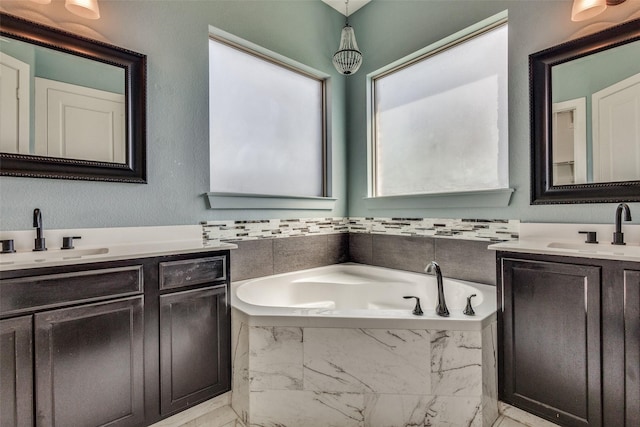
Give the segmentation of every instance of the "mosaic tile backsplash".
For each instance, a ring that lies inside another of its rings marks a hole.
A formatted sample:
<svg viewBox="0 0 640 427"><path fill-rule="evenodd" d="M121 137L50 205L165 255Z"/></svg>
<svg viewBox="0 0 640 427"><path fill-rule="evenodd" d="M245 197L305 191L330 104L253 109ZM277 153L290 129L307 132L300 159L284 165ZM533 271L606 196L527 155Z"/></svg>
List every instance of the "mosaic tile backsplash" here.
<svg viewBox="0 0 640 427"><path fill-rule="evenodd" d="M427 236L493 242L517 240L520 222L516 220L456 219L410 218L353 218L316 218L253 220L226 220L202 222L204 243L213 245L219 242L233 242L249 240L342 233L361 233L412 236Z"/></svg>

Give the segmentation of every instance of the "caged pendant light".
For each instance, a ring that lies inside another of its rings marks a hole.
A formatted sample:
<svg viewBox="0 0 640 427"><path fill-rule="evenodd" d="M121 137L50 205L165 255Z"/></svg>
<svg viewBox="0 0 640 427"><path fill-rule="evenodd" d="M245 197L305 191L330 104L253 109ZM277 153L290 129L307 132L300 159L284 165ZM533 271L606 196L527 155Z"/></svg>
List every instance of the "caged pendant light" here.
<svg viewBox="0 0 640 427"><path fill-rule="evenodd" d="M354 73L358 70L362 63L362 54L358 48L353 28L349 25L348 16L348 0L346 0L345 5L346 23L342 30L339 49L333 56L333 63L338 72L344 75L349 75Z"/></svg>

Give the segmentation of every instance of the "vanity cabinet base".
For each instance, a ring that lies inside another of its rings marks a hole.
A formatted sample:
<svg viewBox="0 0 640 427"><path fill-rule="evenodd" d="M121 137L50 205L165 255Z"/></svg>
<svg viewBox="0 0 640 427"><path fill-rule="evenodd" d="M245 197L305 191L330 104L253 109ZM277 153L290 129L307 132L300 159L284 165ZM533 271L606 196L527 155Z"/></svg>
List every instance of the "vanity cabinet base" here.
<svg viewBox="0 0 640 427"><path fill-rule="evenodd" d="M55 426L86 426L139 427L153 424L182 410L230 390L231 355L230 351L229 250L163 256L157 257L0 272L0 404L0 427Z"/></svg>
<svg viewBox="0 0 640 427"><path fill-rule="evenodd" d="M0 426L33 426L33 363L32 316L24 316L0 321Z"/></svg>
<svg viewBox="0 0 640 427"><path fill-rule="evenodd" d="M226 298L225 285L174 293L160 296L160 364L161 414L168 415L219 394L227 388L230 382L229 371L224 355L228 350L227 346L230 336L228 332L230 327L229 320L226 315Z"/></svg>
<svg viewBox="0 0 640 427"><path fill-rule="evenodd" d="M546 262L502 259L503 304L502 331L502 367L500 387L502 400L563 425L580 427L601 425L600 376L600 271L598 267L572 265Z"/></svg>
<svg viewBox="0 0 640 427"><path fill-rule="evenodd" d="M143 345L143 296L44 312L35 314L36 410L39 425L66 426L78 425L95 426L136 426L144 421Z"/></svg>
<svg viewBox="0 0 640 427"><path fill-rule="evenodd" d="M498 291L499 393L500 400L563 426L576 427L590 426L635 427L640 425L640 295L640 272L637 263L605 260L517 253L497 252Z"/></svg>

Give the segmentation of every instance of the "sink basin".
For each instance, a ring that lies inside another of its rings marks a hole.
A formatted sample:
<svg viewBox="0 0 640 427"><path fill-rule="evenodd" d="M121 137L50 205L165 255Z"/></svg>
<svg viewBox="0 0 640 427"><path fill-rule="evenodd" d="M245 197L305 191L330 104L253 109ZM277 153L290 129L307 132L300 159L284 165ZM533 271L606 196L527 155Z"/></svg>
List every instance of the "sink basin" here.
<svg viewBox="0 0 640 427"><path fill-rule="evenodd" d="M632 245L612 245L607 243L595 244L579 243L557 242L552 242L547 245L548 248L569 250L571 251L583 253L596 253L617 255L626 256L640 256L640 246Z"/></svg>
<svg viewBox="0 0 640 427"><path fill-rule="evenodd" d="M109 252L109 248L94 248L90 249L53 250L34 252L18 252L14 253L0 254L0 265L6 265L32 263L38 263L62 260L79 259L85 257L106 254Z"/></svg>

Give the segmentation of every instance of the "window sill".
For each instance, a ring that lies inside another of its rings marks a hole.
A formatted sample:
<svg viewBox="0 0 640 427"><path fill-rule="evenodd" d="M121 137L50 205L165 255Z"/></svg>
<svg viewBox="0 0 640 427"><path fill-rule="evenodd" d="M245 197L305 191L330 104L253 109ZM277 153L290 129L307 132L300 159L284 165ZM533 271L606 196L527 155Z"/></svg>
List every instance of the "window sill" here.
<svg viewBox="0 0 640 427"><path fill-rule="evenodd" d="M334 210L336 198L321 197L287 196L233 193L206 193L205 195L209 203L209 209L218 210L246 209L269 210Z"/></svg>
<svg viewBox="0 0 640 427"><path fill-rule="evenodd" d="M455 208L465 208L504 207L508 206L514 189L510 188L498 189L461 192L408 195L377 197L368 197L364 198L365 204L369 210L410 209Z"/></svg>

